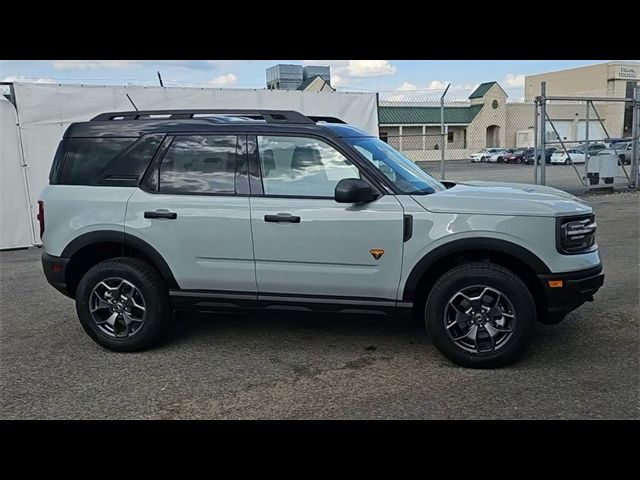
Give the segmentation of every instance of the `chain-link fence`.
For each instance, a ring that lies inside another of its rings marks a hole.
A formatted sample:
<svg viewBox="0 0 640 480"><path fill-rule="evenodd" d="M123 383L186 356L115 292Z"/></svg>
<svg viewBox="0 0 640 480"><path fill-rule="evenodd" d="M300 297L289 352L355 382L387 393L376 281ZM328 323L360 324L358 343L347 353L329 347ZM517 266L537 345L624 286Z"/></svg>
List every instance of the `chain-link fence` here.
<svg viewBox="0 0 640 480"><path fill-rule="evenodd" d="M452 181L489 181L545 184L571 191L592 189L595 176L588 173L596 167L595 154L603 150L611 150L619 161L613 185L633 184L633 141L633 121L634 107L637 113L638 105L617 99L610 101L604 99L572 101L559 99L545 101L545 144L541 143L540 129L541 99L530 102L508 102L506 93L495 83L479 87L467 101L417 100L379 100L380 137L436 178ZM587 158L584 162L577 151L585 149ZM609 185L603 179L598 185Z"/></svg>
<svg viewBox="0 0 640 480"><path fill-rule="evenodd" d="M548 161L541 165L538 177L539 183L565 189L588 189L621 186L637 186L638 164L637 156L639 109L638 96L620 97L570 97L545 96L545 86L537 100L538 110L539 125L545 124L545 135L538 138L538 149L552 152Z"/></svg>

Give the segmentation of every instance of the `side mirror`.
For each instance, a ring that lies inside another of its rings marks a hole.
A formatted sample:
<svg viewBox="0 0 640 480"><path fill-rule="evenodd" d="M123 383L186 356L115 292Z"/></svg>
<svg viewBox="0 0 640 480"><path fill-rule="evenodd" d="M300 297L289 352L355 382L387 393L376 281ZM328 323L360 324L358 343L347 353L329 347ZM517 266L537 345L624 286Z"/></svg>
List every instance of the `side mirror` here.
<svg viewBox="0 0 640 480"><path fill-rule="evenodd" d="M347 178L339 181L335 188L334 198L337 203L368 203L378 199L378 194L369 183L357 178Z"/></svg>

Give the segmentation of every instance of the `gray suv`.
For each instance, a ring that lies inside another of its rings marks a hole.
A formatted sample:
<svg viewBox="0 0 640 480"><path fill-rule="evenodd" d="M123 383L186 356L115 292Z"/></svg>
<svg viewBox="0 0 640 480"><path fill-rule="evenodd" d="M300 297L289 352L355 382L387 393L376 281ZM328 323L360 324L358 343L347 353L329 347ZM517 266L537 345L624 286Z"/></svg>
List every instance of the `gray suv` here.
<svg viewBox="0 0 640 480"><path fill-rule="evenodd" d="M596 225L592 209L582 200L559 190L540 186L477 182L438 182L382 140L333 118L307 116L291 111L170 110L105 113L68 127L53 160L48 184L40 196L38 216L43 244L42 263L48 282L75 301L78 317L87 334L102 346L115 351L137 351L156 344L176 309L224 311L250 309L418 315L424 322L435 346L452 361L468 367L497 367L514 361L530 342L535 322L554 323L592 297L604 281L595 236Z"/></svg>

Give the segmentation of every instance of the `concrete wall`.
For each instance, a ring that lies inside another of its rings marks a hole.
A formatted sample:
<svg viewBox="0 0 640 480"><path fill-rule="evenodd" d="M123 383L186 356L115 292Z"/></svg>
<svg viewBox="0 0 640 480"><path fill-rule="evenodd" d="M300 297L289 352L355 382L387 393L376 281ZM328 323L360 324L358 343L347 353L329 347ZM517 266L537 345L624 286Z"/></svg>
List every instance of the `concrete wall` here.
<svg viewBox="0 0 640 480"><path fill-rule="evenodd" d="M469 126L467 134L467 143L468 149L475 151L486 147L487 139L487 128L492 125L496 125L499 127L498 140L498 146L502 147L506 146L506 117L507 106L506 102L507 96L505 92L497 85L493 85L489 91L481 98L471 100L471 104L483 104L482 108ZM495 99L498 103L497 108L493 108L493 102Z"/></svg>
<svg viewBox="0 0 640 480"><path fill-rule="evenodd" d="M630 62L610 62L528 76L525 77L525 101L533 101L540 93L540 86L542 81L546 81L547 95L554 96L566 95L573 96L611 96L619 98L624 97L627 81L640 80L640 63Z"/></svg>

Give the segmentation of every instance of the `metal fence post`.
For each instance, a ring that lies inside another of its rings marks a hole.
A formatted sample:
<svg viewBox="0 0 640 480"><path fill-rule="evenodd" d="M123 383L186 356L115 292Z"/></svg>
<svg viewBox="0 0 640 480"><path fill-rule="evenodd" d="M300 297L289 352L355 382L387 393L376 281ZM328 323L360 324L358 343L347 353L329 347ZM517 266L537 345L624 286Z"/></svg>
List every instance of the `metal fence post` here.
<svg viewBox="0 0 640 480"><path fill-rule="evenodd" d="M442 147L441 148L441 180L445 180L445 158L446 140L445 135L444 112L444 103L445 97L450 86L450 84L448 84L445 90L440 98L440 115Z"/></svg>
<svg viewBox="0 0 640 480"><path fill-rule="evenodd" d="M534 107L534 150L533 154L534 176L534 184L538 185L538 166L537 159L538 153L539 131L538 124L539 120L538 115L539 115L538 111L539 105L538 99L536 97Z"/></svg>
<svg viewBox="0 0 640 480"><path fill-rule="evenodd" d="M589 121L590 123L590 107L591 103L588 99L586 102L585 123L586 121L585 134L585 148L584 152L585 162L585 178L588 178L588 165L590 157L589 154L589 140L590 136L589 134L590 126Z"/></svg>
<svg viewBox="0 0 640 480"><path fill-rule="evenodd" d="M546 185L546 115L546 82L542 81L541 84L540 109L540 150L541 172L541 185ZM537 158L535 160L537 163Z"/></svg>
<svg viewBox="0 0 640 480"><path fill-rule="evenodd" d="M640 188L640 138L639 140L640 132L640 88L636 87L634 90L634 98L632 114L632 177L634 182L634 186L636 189Z"/></svg>

